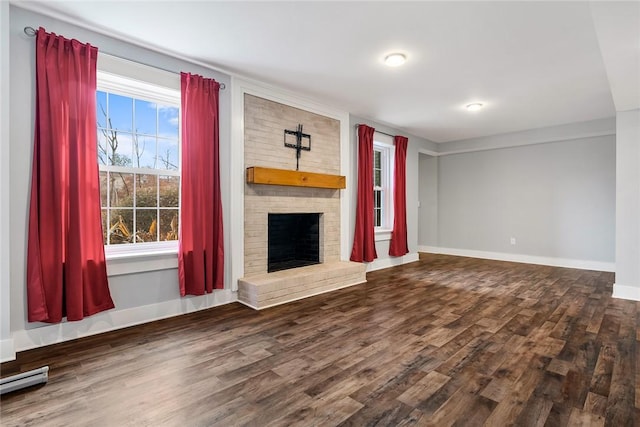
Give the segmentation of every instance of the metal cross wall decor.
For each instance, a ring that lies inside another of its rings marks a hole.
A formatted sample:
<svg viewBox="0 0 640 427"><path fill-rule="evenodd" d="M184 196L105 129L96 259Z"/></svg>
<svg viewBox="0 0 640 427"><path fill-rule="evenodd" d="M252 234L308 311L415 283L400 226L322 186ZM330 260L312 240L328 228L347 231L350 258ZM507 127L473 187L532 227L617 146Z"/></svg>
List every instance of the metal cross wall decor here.
<svg viewBox="0 0 640 427"><path fill-rule="evenodd" d="M302 132L303 125L298 123L297 130L284 130L284 146L290 148L296 149L296 171L299 170L299 161L301 153L301 150L310 151L311 149L311 136ZM296 143L295 144L287 142L287 135L294 135L296 139ZM303 147L302 143L303 138L308 140L308 145Z"/></svg>

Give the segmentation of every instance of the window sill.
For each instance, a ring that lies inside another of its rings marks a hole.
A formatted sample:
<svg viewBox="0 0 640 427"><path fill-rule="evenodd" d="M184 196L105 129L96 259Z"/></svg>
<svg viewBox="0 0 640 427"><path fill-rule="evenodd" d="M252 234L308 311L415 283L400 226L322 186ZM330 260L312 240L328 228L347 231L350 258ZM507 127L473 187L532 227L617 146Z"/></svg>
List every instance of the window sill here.
<svg viewBox="0 0 640 427"><path fill-rule="evenodd" d="M388 229L382 229L378 230L375 230L375 241L386 241L391 240L391 236L392 230Z"/></svg>
<svg viewBox="0 0 640 427"><path fill-rule="evenodd" d="M111 254L106 255L107 273L109 277L114 276L170 269L178 268L178 258L176 249L167 249L165 250L147 251L143 252Z"/></svg>

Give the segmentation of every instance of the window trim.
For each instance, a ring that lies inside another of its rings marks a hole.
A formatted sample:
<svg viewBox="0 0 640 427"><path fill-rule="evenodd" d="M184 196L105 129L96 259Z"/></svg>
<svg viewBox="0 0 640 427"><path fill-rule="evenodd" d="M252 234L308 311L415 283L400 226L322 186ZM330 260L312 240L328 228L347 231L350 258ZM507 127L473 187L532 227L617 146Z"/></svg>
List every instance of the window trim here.
<svg viewBox="0 0 640 427"><path fill-rule="evenodd" d="M178 240L164 241L117 245L104 245L105 255L108 262L109 275L127 274L131 273L177 267ZM136 77L113 73L103 70L97 70L97 91L102 91L160 104L167 104L181 107L181 95L179 87L173 88L143 81ZM98 164L99 170L103 171L174 176L181 176L181 170L162 170L146 168L130 168L118 166ZM180 119L178 128L179 158L182 159L182 150L180 139L182 125L180 111L179 115ZM149 257L157 257L160 261L149 264ZM152 67L142 66L156 73L162 71ZM128 266L122 265L128 258L132 264ZM140 74L138 70L132 70L132 74ZM160 260L169 256L170 260ZM140 64L136 64L137 68L141 68ZM153 268L144 267L149 265ZM180 202L177 208L180 209Z"/></svg>
<svg viewBox="0 0 640 427"><path fill-rule="evenodd" d="M97 91L105 91L125 96L134 97L143 100L159 103L167 103L180 105L181 94L179 89L174 89L146 82L132 77L128 77L104 71L97 70Z"/></svg>

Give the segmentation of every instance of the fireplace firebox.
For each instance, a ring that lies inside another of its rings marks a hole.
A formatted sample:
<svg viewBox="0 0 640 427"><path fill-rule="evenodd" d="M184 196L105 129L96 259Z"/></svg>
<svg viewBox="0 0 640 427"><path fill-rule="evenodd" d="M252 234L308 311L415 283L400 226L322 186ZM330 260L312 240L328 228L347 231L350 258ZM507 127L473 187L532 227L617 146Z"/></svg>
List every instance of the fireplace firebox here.
<svg viewBox="0 0 640 427"><path fill-rule="evenodd" d="M298 213L276 214L268 213L268 272L272 272L316 264L320 262L319 255L320 213Z"/></svg>

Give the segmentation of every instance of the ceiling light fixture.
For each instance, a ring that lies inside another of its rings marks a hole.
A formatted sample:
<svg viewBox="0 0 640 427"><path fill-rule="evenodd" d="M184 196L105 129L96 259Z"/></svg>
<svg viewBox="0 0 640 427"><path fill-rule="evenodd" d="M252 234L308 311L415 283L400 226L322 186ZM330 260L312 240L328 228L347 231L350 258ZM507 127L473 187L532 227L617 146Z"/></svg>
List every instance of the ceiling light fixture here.
<svg viewBox="0 0 640 427"><path fill-rule="evenodd" d="M405 55L401 53L393 53L388 55L384 58L384 62L387 66L394 67L395 67L403 65L406 61L406 55Z"/></svg>
<svg viewBox="0 0 640 427"><path fill-rule="evenodd" d="M473 103L466 105L466 109L469 111L477 111L483 108L484 105L481 103Z"/></svg>

